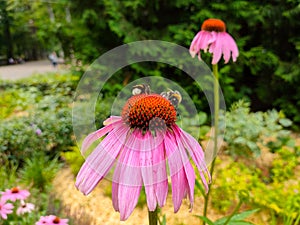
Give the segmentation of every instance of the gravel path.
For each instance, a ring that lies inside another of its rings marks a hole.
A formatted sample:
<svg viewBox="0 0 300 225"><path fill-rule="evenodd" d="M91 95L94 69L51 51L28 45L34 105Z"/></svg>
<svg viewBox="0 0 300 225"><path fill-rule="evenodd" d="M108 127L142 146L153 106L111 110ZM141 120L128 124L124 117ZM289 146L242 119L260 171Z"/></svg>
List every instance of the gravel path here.
<svg viewBox="0 0 300 225"><path fill-rule="evenodd" d="M41 60L39 61L25 62L24 64L10 65L4 66L0 66L0 79L3 79L14 80L23 78L28 77L35 74L46 74L49 72L54 72L60 70L61 70L59 65L56 69L51 64L49 60Z"/></svg>

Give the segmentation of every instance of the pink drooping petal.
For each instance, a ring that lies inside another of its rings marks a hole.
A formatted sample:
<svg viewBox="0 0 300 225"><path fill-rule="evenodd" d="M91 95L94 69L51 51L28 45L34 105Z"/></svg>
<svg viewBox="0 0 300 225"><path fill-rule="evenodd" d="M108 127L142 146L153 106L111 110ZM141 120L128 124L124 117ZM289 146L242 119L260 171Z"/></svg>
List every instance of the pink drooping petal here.
<svg viewBox="0 0 300 225"><path fill-rule="evenodd" d="M168 192L168 179L166 165L166 158L164 146L164 141L157 146L153 152L153 161L154 167L153 171L154 175L153 175L155 183L155 192L157 199L158 204L161 208L165 205ZM164 138L165 133L163 133L157 132L157 136L160 135Z"/></svg>
<svg viewBox="0 0 300 225"><path fill-rule="evenodd" d="M77 176L75 186L82 192L86 195L90 193L95 187L101 179L106 176L109 171L113 165L126 140L129 129L128 127L121 124L113 130L113 131L109 133L91 154L87 158L84 164L81 168Z"/></svg>
<svg viewBox="0 0 300 225"><path fill-rule="evenodd" d="M222 42L223 40L219 37L220 33L218 32L212 32L212 33L216 38L214 42L210 45L209 52L213 54L212 64L217 64L221 58L222 54Z"/></svg>
<svg viewBox="0 0 300 225"><path fill-rule="evenodd" d="M230 51L231 53L232 58L233 62L235 62L239 54L238 48L236 43L232 37L227 33L225 33L224 36L224 41L225 39L224 43L225 45L224 49L226 46L227 50L225 51ZM230 57L229 58L228 60L225 60L225 57L224 59L226 62L225 63L229 61Z"/></svg>
<svg viewBox="0 0 300 225"><path fill-rule="evenodd" d="M194 195L195 177L195 173L193 168L191 164L188 156L186 150L187 152L187 149L185 145L181 135L177 135L175 131L174 133L174 136L180 153L182 162L184 166L184 171L186 176L187 184L187 193L189 197L191 206L190 209L191 210L192 210L194 201Z"/></svg>
<svg viewBox="0 0 300 225"><path fill-rule="evenodd" d="M201 59L201 50L203 50L206 52L207 48L208 50L209 45L215 41L215 37L209 32L205 31L201 31L197 33L197 34L194 38L190 46L190 48L189 50L192 57L194 57L198 52L198 57L200 61Z"/></svg>
<svg viewBox="0 0 300 225"><path fill-rule="evenodd" d="M154 176L154 165L153 158L154 150L153 146L155 145L154 140L150 131L148 131L144 134L143 139L140 143L141 143L140 154L140 165L142 177L145 188L147 203L149 211L153 211L155 210L157 205L157 201L155 191L155 186L154 186L156 182ZM145 152L145 149L149 149L147 150Z"/></svg>
<svg viewBox="0 0 300 225"><path fill-rule="evenodd" d="M174 207L174 212L178 211L182 203L182 199L188 195L191 202L191 207L193 204L194 187L195 181L195 174L186 154L184 149L179 149L183 146L179 146L173 134L174 133L167 132L165 139L165 148L168 162L170 171L172 186L172 196Z"/></svg>
<svg viewBox="0 0 300 225"><path fill-rule="evenodd" d="M148 210L153 211L156 209L157 205L162 206L165 204L168 190L168 181L166 167L166 161L164 151L164 143L162 137L164 137L164 132L157 131L156 136L153 136L149 130L143 136L141 143L140 161L140 165L142 173L143 183L144 183L147 200Z"/></svg>
<svg viewBox="0 0 300 225"><path fill-rule="evenodd" d="M207 192L208 190L208 184L206 180L205 175L208 177L210 183L211 178L205 162L205 158L204 153L199 143L189 134L181 129L175 124L172 128L173 128L176 137L181 140L186 149L194 162L198 170L201 177L202 182Z"/></svg>
<svg viewBox="0 0 300 225"><path fill-rule="evenodd" d="M139 167L140 163L140 151L135 150L131 149L128 143L132 143L136 148L140 140L136 139L136 131L132 131L134 132L130 135L128 137L127 143L121 152L116 165L113 178L113 188L112 195L113 205L115 210L120 212L120 220L126 220L130 215L134 209L138 201L138 199L142 186L143 180L142 182L141 168Z"/></svg>
<svg viewBox="0 0 300 225"><path fill-rule="evenodd" d="M91 145L93 142L102 137L109 132L115 128L115 126L121 123L122 123L121 117L120 116L118 121L116 118L115 118L113 123L111 123L108 125L88 135L84 140L82 144L81 152L83 156L84 156L87 150Z"/></svg>

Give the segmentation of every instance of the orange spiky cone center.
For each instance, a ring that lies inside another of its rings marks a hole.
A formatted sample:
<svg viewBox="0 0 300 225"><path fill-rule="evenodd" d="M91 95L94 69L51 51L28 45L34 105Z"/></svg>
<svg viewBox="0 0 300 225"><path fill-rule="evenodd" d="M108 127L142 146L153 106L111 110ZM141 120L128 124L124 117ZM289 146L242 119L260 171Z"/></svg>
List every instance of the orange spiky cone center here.
<svg viewBox="0 0 300 225"><path fill-rule="evenodd" d="M15 193L19 193L19 189L17 187L13 187L11 190L11 192L15 194Z"/></svg>
<svg viewBox="0 0 300 225"><path fill-rule="evenodd" d="M54 224L59 224L60 222L60 218L59 217L55 217L55 219L53 221Z"/></svg>
<svg viewBox="0 0 300 225"><path fill-rule="evenodd" d="M143 130L151 130L164 129L167 127L169 127L176 122L176 108L172 105L170 101L160 95L156 94L141 94L139 95L135 95L128 99L128 100L124 106L122 112L122 117L125 123L129 125L132 128L139 128Z"/></svg>
<svg viewBox="0 0 300 225"><path fill-rule="evenodd" d="M226 30L226 26L224 22L222 20L218 19L208 19L204 21L201 27L201 30L209 31L210 32L214 31L217 32L225 32Z"/></svg>

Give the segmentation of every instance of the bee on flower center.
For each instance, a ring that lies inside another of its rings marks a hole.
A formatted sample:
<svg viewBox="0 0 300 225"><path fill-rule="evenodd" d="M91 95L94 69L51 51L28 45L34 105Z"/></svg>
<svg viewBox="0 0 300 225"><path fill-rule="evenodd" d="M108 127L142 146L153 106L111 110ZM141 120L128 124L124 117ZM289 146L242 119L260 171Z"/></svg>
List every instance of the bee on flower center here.
<svg viewBox="0 0 300 225"><path fill-rule="evenodd" d="M147 84L139 84L132 87L132 95L146 94L150 94L151 92L150 86Z"/></svg>
<svg viewBox="0 0 300 225"><path fill-rule="evenodd" d="M182 99L182 97L179 91L176 90L174 91L170 89L168 89L170 90L166 92L162 92L160 95L165 98L169 100L174 107L177 108L180 103L181 103Z"/></svg>

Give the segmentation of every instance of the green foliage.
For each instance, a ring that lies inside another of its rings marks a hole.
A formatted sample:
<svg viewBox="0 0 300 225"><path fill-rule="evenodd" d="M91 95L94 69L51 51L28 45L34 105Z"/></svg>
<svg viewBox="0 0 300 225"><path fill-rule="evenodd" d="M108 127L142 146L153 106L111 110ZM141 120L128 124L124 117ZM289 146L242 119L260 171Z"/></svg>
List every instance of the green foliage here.
<svg viewBox="0 0 300 225"><path fill-rule="evenodd" d="M14 118L3 121L0 130L0 137L1 149L0 154L2 158L8 159L17 162L21 164L24 159L30 157L35 151L42 151L53 157L59 152L68 150L69 146L74 144L72 137L72 126L70 109L63 109L56 110L38 111L33 115Z"/></svg>
<svg viewBox="0 0 300 225"><path fill-rule="evenodd" d="M69 165L71 169L73 174L76 175L79 171L84 161L84 159L80 153L79 149L75 147L71 150L63 153L62 152L62 156L66 161L68 165Z"/></svg>
<svg viewBox="0 0 300 225"><path fill-rule="evenodd" d="M225 217L221 218L213 222L209 218L202 216L196 216L203 221L204 221L209 225L226 225L224 224L233 225L253 225L253 223L245 221L244 219L245 219L257 211L256 209L254 210L250 210L235 214L231 217L229 221L226 220L229 218Z"/></svg>
<svg viewBox="0 0 300 225"><path fill-rule="evenodd" d="M46 191L45 190L51 183L56 174L60 168L62 164L58 161L58 157L51 159L48 156L41 152L38 152L34 154L33 153L32 157L25 159L25 163L23 168L21 169L20 173L23 180L26 185L29 186L36 188L42 191Z"/></svg>
<svg viewBox="0 0 300 225"><path fill-rule="evenodd" d="M275 152L273 157L275 158L269 168L265 165L263 169L256 167L256 161L253 159L247 159L247 165L242 161L234 161L230 158L226 158L226 164L224 167L224 162L219 159L217 161L217 168L219 167L222 169L217 169L215 183L213 184L212 201L213 206L223 212L227 212L238 200L236 194L239 190L247 190L250 194L249 204L261 208L263 213L269 216L268 220L272 219L271 215L274 213L275 221L281 221L286 217L292 217L292 221L296 220L299 210L299 192L300 184L298 178L297 165L299 165L300 158L296 156L294 151L285 147Z"/></svg>
<svg viewBox="0 0 300 225"><path fill-rule="evenodd" d="M67 151L69 147L75 144L72 135L72 127L71 110L69 106L72 101L71 97L73 92L73 85L74 81L71 76L65 75L66 76L49 75L47 84L47 78L42 76L15 82L2 82L0 95L7 96L3 102L11 110L5 112L1 121L0 134L0 151L1 159L6 160L10 160L18 164L18 166L22 166L23 160L30 157L34 152L44 152L51 157L55 157L60 152Z"/></svg>
<svg viewBox="0 0 300 225"><path fill-rule="evenodd" d="M274 110L266 112L250 112L250 104L244 101L240 101L233 104L229 112L226 112L226 130L224 138L228 146L226 152L231 155L236 156L242 155L247 156L252 155L259 156L261 152L260 145L268 146L273 152L285 145L295 146L290 136L290 131L284 129L292 125L289 119L285 118L283 114Z"/></svg>

